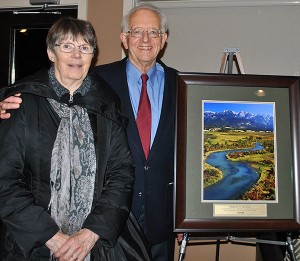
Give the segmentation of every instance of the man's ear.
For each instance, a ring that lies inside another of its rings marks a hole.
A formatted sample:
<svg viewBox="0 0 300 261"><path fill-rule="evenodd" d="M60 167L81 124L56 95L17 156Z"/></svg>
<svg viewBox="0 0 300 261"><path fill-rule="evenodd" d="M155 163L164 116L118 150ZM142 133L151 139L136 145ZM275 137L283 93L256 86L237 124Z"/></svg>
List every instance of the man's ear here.
<svg viewBox="0 0 300 261"><path fill-rule="evenodd" d="M128 49L127 34L122 32L120 35L120 38L124 48L127 50Z"/></svg>
<svg viewBox="0 0 300 261"><path fill-rule="evenodd" d="M162 50L167 40L168 36L168 34L167 33L163 33L162 38L161 44L161 48Z"/></svg>

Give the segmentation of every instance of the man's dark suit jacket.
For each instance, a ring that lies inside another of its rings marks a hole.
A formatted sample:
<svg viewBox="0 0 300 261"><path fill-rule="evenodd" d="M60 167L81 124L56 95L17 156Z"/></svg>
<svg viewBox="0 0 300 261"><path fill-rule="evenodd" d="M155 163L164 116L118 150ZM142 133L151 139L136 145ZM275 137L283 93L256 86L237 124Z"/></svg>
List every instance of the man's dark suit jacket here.
<svg viewBox="0 0 300 261"><path fill-rule="evenodd" d="M145 202L146 233L149 243L156 244L167 240L172 235L173 205L174 165L175 113L176 81L177 71L162 64L165 71L165 83L162 109L158 129L147 160L145 159L134 116L128 90L126 71L126 59L109 64L97 66L93 69L103 78L108 82L121 99L121 113L129 119L128 130L128 135L129 143L135 164L135 183L132 210L138 220L142 209L142 203Z"/></svg>

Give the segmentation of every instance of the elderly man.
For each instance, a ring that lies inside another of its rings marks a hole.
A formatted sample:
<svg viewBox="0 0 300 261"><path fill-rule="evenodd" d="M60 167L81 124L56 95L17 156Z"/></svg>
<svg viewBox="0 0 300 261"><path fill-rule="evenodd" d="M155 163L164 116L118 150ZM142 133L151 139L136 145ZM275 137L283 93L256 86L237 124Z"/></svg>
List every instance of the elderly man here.
<svg viewBox="0 0 300 261"><path fill-rule="evenodd" d="M172 234L174 161L175 117L176 71L157 60L158 55L166 43L168 29L166 16L156 7L149 5L142 5L132 9L128 14L123 17L120 37L124 48L128 51L128 56L122 60L110 64L98 66L93 69L108 82L121 99L121 113L129 119L128 130L128 138L135 165L135 180L132 210L144 231L151 246L153 261L161 261L174 260L174 234ZM10 97L4 102L0 102L1 113L0 118L4 119L10 116L5 110L19 108L20 98Z"/></svg>
<svg viewBox="0 0 300 261"><path fill-rule="evenodd" d="M174 246L174 237L172 231L173 199L174 159L175 107L176 79L176 71L157 61L157 56L164 46L167 39L167 27L166 16L159 10L153 6L143 5L133 9L122 20L121 40L124 47L128 52L128 57L120 61L110 64L96 67L95 71L109 83L121 99L121 108L123 115L129 119L128 132L129 143L135 163L135 183L132 210L144 231L151 246L153 260L173 260ZM151 119L150 123L146 123L140 128L139 116L140 112L140 94L143 93L141 75L147 75L146 89L148 96L149 113L141 117L145 119ZM145 134L147 128L149 132Z"/></svg>

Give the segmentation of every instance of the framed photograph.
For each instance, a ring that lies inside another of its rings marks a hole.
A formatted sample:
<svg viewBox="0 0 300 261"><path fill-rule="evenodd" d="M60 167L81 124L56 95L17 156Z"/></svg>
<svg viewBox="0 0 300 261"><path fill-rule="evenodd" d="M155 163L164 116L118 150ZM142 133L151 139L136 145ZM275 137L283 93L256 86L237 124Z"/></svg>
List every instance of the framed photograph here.
<svg viewBox="0 0 300 261"><path fill-rule="evenodd" d="M291 232L300 230L299 176L300 166L300 101L299 78L291 76L271 76L263 75L179 73L178 81L176 129L174 220L174 232L262 232L266 230Z"/></svg>

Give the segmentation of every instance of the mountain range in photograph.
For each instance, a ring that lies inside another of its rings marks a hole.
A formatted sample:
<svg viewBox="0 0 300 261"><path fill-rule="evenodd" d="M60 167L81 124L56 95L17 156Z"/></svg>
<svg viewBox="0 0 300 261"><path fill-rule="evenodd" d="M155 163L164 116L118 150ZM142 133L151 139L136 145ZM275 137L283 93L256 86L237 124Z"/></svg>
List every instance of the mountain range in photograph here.
<svg viewBox="0 0 300 261"><path fill-rule="evenodd" d="M237 112L230 110L225 110L221 112L204 111L204 127L206 130L215 128L226 129L242 130L261 131L267 131L274 132L274 125L273 116L261 114L255 114L248 112L243 111Z"/></svg>

